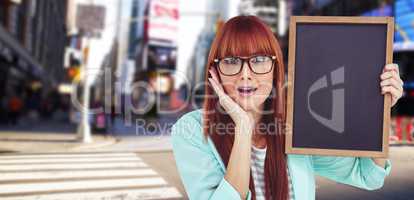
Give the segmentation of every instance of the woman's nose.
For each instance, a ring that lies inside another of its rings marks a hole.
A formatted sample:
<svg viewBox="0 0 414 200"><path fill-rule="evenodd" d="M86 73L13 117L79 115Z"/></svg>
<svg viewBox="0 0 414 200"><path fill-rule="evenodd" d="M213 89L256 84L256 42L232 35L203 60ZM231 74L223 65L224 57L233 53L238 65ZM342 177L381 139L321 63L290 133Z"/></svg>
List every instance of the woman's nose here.
<svg viewBox="0 0 414 200"><path fill-rule="evenodd" d="M244 62L242 68L241 76L242 80L251 80L252 76L252 72L253 73L248 65L248 63L246 62Z"/></svg>

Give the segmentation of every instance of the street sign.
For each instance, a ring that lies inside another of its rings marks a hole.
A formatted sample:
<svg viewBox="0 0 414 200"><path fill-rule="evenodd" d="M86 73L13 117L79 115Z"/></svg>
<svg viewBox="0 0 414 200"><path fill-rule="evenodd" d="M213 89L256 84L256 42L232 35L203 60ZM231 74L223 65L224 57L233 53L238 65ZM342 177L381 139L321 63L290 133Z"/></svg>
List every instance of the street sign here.
<svg viewBox="0 0 414 200"><path fill-rule="evenodd" d="M77 10L76 21L76 25L77 27L83 35L85 35L89 37L100 37L100 33L104 28L106 12L106 8L104 6L98 5L78 5Z"/></svg>
<svg viewBox="0 0 414 200"><path fill-rule="evenodd" d="M344 156L388 157L388 133L390 129L390 97L387 93L384 98L380 91L380 76L385 65L392 62L392 48L394 28L393 18L389 17L317 17L291 17L289 44L288 88L287 114L286 153Z"/></svg>

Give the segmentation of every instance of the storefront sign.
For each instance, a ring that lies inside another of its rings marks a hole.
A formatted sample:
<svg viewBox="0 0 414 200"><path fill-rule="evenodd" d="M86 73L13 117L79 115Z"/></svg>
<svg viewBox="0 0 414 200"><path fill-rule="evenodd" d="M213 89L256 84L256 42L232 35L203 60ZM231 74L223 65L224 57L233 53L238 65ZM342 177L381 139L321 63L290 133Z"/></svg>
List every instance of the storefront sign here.
<svg viewBox="0 0 414 200"><path fill-rule="evenodd" d="M151 0L150 3L149 19L148 24L148 36L150 40L164 40L173 43L177 43L178 29L178 25L179 13L178 0Z"/></svg>

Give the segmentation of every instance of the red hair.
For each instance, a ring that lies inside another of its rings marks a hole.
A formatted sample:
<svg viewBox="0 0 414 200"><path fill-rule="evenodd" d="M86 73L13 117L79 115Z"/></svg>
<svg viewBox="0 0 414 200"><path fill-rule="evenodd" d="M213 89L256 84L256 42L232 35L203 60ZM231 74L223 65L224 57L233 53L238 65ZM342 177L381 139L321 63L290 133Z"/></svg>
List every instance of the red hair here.
<svg viewBox="0 0 414 200"><path fill-rule="evenodd" d="M274 199L283 200L287 199L288 195L287 162L285 151L285 135L282 128L286 121L286 114L285 91L283 90L284 76L284 67L281 48L277 40L268 26L254 16L238 16L231 19L222 26L218 32L212 44L208 58L205 80L208 80L208 69L214 65L213 59L229 56L248 56L256 54L262 54L276 56L276 61L274 66L273 91L275 94L271 95L265 103L267 108L273 110L272 114L262 116L262 122L269 123L276 123L276 129L269 130L266 134L267 150L265 161L264 173L265 189L265 196L267 200ZM227 167L234 139L234 130L230 130L231 134L221 134L215 124L219 123L233 124L231 118L226 114L221 113L218 109L218 98L205 98L204 105L204 112L203 119L205 141L209 136L215 145L226 167ZM215 94L207 81L206 84L206 97L214 96ZM255 199L254 183L251 174L250 179L249 188L252 192L252 198Z"/></svg>

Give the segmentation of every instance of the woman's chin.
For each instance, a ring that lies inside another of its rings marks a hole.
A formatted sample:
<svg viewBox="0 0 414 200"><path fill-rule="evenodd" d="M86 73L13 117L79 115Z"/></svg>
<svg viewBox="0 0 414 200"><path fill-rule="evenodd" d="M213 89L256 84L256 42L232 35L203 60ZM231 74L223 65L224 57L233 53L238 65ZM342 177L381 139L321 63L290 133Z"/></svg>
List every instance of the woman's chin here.
<svg viewBox="0 0 414 200"><path fill-rule="evenodd" d="M240 101L238 103L242 109L248 112L256 111L259 110L260 106L255 104L255 103L250 101L244 100Z"/></svg>

